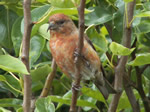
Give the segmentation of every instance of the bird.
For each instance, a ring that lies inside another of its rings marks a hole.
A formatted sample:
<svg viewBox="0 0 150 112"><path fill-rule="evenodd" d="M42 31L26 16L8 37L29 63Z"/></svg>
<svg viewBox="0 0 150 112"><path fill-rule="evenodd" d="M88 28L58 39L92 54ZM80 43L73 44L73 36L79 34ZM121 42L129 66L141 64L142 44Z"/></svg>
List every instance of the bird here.
<svg viewBox="0 0 150 112"><path fill-rule="evenodd" d="M51 30L50 31L50 39L49 44L51 52L52 55L56 62L56 63L63 73L67 74L66 75L74 80L75 78L75 57L79 54L77 54L76 50L78 46L78 39L79 31L78 29L72 20L66 15L62 13L58 13L51 16L50 15L49 21L49 25L47 31ZM103 75L101 62L99 57L92 43L85 33L83 43L83 46L81 55L80 74L81 76L83 81L89 80L93 81L96 86L100 91L104 97L106 99L107 99L110 93L114 93L115 91L112 86L106 79Z"/></svg>

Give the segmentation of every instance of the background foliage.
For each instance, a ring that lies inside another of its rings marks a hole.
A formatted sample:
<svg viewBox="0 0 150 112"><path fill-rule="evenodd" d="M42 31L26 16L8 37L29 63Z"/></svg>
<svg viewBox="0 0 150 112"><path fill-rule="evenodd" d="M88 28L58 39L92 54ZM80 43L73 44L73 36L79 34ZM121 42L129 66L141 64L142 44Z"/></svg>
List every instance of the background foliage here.
<svg viewBox="0 0 150 112"><path fill-rule="evenodd" d="M136 86L138 74L137 67L142 70L142 84L145 93L148 97L150 94L150 66L149 68L150 60L150 4L149 0L136 0L136 6L134 12L132 32L132 38L131 49L126 48L122 46L123 28L124 23L125 11L127 14L126 6L131 0L86 0L85 19L85 23L86 27L85 32L89 37L92 41L100 57L109 81L113 83L114 75L114 68L117 63L120 56L129 56L128 61L126 68L127 73L132 81ZM23 79L22 74L28 74L28 73L23 63L20 61L24 23L23 14L23 0L0 0L0 95L0 111L5 112L15 111L18 112L22 112L23 92L24 91L23 84ZM63 13L67 15L72 18L76 25L78 25L78 15L76 7L79 3L79 0L32 0L31 10L32 17L32 21L37 23L33 27L31 35L30 52L30 65L32 80L32 94L33 98L38 98L44 85L47 76L51 71L51 67L50 67L52 59L48 41L50 37L49 32L47 32L48 22L49 16L50 16L56 13ZM58 67L57 75L53 81L53 85L49 96L45 98L38 99L35 104L36 106L35 112L64 112L68 111L71 99L71 80L62 73ZM92 82L88 84L82 84L81 95L78 100L77 105L82 107L82 112L90 112L101 111L106 112L113 96L111 94L106 102L103 97ZM124 91L118 105L117 111L121 111L128 112L132 111L131 105ZM139 102L141 112L144 112L144 108L142 100L137 90L133 88L134 93L138 102Z"/></svg>

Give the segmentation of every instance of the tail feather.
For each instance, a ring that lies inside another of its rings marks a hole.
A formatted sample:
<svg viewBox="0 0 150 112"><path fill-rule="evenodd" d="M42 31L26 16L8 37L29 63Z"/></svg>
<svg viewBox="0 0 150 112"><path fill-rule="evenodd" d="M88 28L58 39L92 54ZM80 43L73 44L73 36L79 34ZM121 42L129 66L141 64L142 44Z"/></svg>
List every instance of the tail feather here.
<svg viewBox="0 0 150 112"><path fill-rule="evenodd" d="M104 85L100 85L98 81L95 81L95 84L96 86L100 91L106 100L107 98L108 100L108 97L110 93L115 94L116 92L116 91L108 81L103 77L105 82L105 84Z"/></svg>

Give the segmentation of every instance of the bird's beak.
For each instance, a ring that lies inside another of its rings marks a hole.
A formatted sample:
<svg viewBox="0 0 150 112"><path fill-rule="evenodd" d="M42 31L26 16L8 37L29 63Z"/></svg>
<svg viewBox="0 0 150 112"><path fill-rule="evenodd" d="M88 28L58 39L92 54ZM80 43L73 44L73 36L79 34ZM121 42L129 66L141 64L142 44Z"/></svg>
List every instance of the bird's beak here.
<svg viewBox="0 0 150 112"><path fill-rule="evenodd" d="M53 30L57 29L57 25L52 21L51 23L50 21L47 31L48 33L48 30Z"/></svg>

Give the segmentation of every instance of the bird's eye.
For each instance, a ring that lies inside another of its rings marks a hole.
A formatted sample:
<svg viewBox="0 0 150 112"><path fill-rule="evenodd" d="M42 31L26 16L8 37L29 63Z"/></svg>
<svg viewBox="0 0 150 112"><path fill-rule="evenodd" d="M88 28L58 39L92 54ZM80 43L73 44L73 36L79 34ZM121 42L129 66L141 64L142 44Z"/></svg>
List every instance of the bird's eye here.
<svg viewBox="0 0 150 112"><path fill-rule="evenodd" d="M65 21L66 20L61 20L57 22L57 24L61 24L60 25L64 23Z"/></svg>

